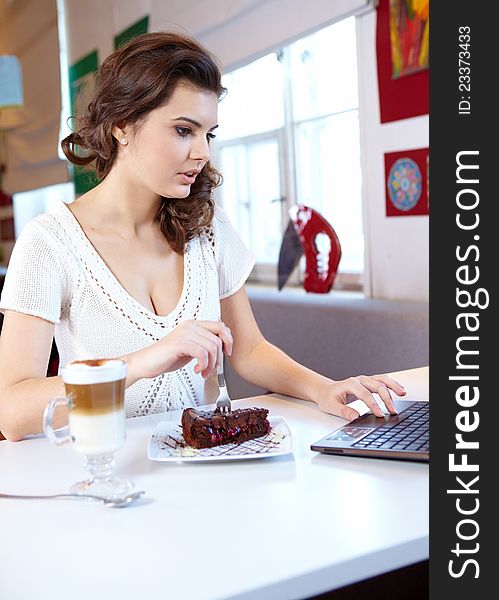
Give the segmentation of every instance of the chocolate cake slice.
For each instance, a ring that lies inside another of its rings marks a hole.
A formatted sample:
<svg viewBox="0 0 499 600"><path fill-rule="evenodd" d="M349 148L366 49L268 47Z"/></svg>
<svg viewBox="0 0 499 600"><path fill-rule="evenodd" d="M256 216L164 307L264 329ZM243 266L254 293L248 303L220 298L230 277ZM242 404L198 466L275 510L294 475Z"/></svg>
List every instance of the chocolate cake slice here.
<svg viewBox="0 0 499 600"><path fill-rule="evenodd" d="M205 411L197 409L189 408L183 411L182 418L183 437L187 444L198 449L211 447L228 443L234 443L238 444L248 440L264 436L270 431L271 427L267 417L269 410L262 408L244 408L225 413L218 411Z"/></svg>

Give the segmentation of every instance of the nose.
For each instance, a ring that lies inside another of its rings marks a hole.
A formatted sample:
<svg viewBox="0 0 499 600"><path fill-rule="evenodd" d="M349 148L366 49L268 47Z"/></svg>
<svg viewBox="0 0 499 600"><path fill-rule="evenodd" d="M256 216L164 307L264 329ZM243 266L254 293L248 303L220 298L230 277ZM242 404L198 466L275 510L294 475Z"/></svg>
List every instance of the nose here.
<svg viewBox="0 0 499 600"><path fill-rule="evenodd" d="M207 138L203 139L198 139L193 145L191 151L191 158L196 161L204 163L208 162L210 158L211 154L209 143Z"/></svg>

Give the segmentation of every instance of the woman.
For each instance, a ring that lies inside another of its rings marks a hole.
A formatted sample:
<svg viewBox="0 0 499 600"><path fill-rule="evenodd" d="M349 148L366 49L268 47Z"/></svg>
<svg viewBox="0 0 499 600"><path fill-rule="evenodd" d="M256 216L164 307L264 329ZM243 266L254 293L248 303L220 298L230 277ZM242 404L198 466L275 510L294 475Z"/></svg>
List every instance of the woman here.
<svg viewBox="0 0 499 600"><path fill-rule="evenodd" d="M29 434L40 432L43 411L50 398L65 393L61 377L45 377L54 334L62 366L74 359L120 356L128 363L126 416L136 416L213 402L218 392L213 375L224 351L241 377L263 388L316 402L322 410L351 420L359 414L344 404L351 393L365 401L378 416L383 415L370 392L378 392L391 413L395 411L389 390L403 396L404 388L387 376L361 376L335 382L298 364L263 338L255 321L243 285L255 262L222 211L214 205L211 192L221 179L210 163L210 144L217 126L217 105L224 92L220 72L213 57L193 39L174 33L149 33L136 38L109 56L101 67L98 88L78 131L61 142L68 160L78 165L94 162L101 182L69 206L61 202L48 213L37 217L25 226L13 251L0 304L5 316L0 343L0 429L9 440L19 440ZM58 414L55 424L63 426L68 414Z"/></svg>

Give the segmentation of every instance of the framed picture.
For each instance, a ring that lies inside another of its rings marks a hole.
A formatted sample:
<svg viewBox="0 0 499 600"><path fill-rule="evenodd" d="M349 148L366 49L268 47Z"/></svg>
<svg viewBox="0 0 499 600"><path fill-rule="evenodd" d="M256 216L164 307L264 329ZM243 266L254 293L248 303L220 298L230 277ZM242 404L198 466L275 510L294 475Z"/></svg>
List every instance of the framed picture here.
<svg viewBox="0 0 499 600"><path fill-rule="evenodd" d="M390 0L380 0L377 10L376 43L380 108L380 119L382 123L428 114L429 110L429 72L425 55L424 36L428 36L429 26L428 18L417 25L417 13L413 11L413 20L407 18L413 25L410 33L405 33L402 20L403 14L409 15L400 10L398 20L393 19L393 44L391 39L390 24ZM415 6L426 4L417 0L400 0L400 4ZM419 12L424 16L425 12Z"/></svg>
<svg viewBox="0 0 499 600"><path fill-rule="evenodd" d="M385 154L385 177L386 217L398 216L429 215L429 148L423 148Z"/></svg>
<svg viewBox="0 0 499 600"><path fill-rule="evenodd" d="M389 15L392 71L392 80L428 69L429 63L429 0L389 0Z"/></svg>

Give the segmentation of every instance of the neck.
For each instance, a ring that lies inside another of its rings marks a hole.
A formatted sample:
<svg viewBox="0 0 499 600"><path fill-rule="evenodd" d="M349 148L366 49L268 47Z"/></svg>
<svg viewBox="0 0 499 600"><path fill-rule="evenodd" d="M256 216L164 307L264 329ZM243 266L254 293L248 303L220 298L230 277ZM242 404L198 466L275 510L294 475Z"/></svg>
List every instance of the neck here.
<svg viewBox="0 0 499 600"><path fill-rule="evenodd" d="M94 196L98 203L98 209L102 218L123 230L131 230L136 231L145 226L153 225L161 203L161 197L133 181L122 172L116 165L105 178L94 190Z"/></svg>

